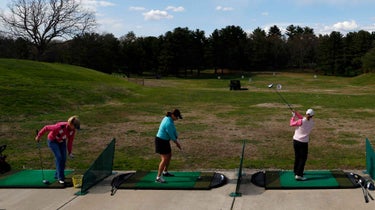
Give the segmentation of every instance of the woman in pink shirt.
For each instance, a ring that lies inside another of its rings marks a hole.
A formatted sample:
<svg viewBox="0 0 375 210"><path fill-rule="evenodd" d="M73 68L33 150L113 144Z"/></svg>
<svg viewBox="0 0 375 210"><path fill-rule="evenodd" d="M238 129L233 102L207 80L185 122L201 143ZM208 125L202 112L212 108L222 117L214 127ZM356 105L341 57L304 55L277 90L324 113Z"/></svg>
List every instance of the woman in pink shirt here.
<svg viewBox="0 0 375 210"><path fill-rule="evenodd" d="M307 160L308 153L308 149L309 137L310 133L313 128L314 124L313 118L314 114L314 109L308 109L305 116L303 116L298 112L293 110L293 115L290 121L290 126L296 127L293 138L293 143L295 155L294 168L295 179L299 181L304 181L307 179L303 175L305 164Z"/></svg>
<svg viewBox="0 0 375 210"><path fill-rule="evenodd" d="M67 151L69 156L73 157L72 151L72 147L76 131L76 129L80 130L80 122L77 116L71 116L67 122L59 122L55 124L51 125L46 125L40 130L35 138L36 141L39 142L41 137L44 133L49 132L47 137L48 141L48 145L54 155L55 159L55 163L56 169L55 178L58 179L60 184L64 184L65 174L64 176L65 165L67 157Z"/></svg>

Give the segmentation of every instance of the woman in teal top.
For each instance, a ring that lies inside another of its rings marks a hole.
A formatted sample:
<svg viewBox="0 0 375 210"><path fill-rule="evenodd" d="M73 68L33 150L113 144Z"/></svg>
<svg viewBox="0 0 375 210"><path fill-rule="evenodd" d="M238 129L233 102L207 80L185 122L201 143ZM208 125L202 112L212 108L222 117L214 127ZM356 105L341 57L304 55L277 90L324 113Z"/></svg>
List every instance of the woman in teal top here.
<svg viewBox="0 0 375 210"><path fill-rule="evenodd" d="M181 151L181 146L177 140L178 136L174 123L177 120L182 118L180 111L176 109L171 112L168 112L161 122L157 133L155 139L155 152L160 154L161 158L161 162L159 163L158 172L155 182L163 183L167 182L163 178L163 176L175 176L168 172L168 168L172 155L170 143L171 139Z"/></svg>

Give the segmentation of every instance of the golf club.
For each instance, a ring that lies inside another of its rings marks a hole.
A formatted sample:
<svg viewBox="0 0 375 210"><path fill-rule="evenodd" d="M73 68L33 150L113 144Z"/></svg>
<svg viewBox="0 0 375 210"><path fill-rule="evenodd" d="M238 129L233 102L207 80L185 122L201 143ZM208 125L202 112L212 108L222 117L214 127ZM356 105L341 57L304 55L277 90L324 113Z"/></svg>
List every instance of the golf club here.
<svg viewBox="0 0 375 210"><path fill-rule="evenodd" d="M362 182L362 177L357 174L350 173L354 176L354 177L356 181L361 187L366 204L367 202L368 204L369 200L368 196L367 191L363 185Z"/></svg>
<svg viewBox="0 0 375 210"><path fill-rule="evenodd" d="M370 200L374 200L374 199L370 193L369 190L374 189L374 186L372 180L365 180L365 184L364 184L367 191L367 195L372 199Z"/></svg>
<svg viewBox="0 0 375 210"><path fill-rule="evenodd" d="M367 195L372 199L370 200L374 200L374 199L367 189L365 190L367 190Z"/></svg>
<svg viewBox="0 0 375 210"><path fill-rule="evenodd" d="M186 161L188 162L188 166L190 170L191 168L191 163L188 157L187 156L187 155L183 149L179 150L181 151L181 153L185 160ZM202 179L200 175L195 179L197 180L201 180Z"/></svg>
<svg viewBox="0 0 375 210"><path fill-rule="evenodd" d="M292 112L293 110L293 108L291 106L286 100L278 91L279 90L283 89L282 88L282 85L281 84L277 84L276 87L276 89L274 89L275 91L284 102L286 105L287 103L287 105ZM272 83L268 85L268 88L273 88L274 84Z"/></svg>
<svg viewBox="0 0 375 210"><path fill-rule="evenodd" d="M366 182L366 188L369 190L374 191L375 189L375 187L373 181L370 179L369 178Z"/></svg>
<svg viewBox="0 0 375 210"><path fill-rule="evenodd" d="M49 181L45 179L43 165L41 150L40 142L38 140L38 146L39 154L40 162L42 173L42 182L47 185L50 183ZM36 130L36 135L38 134L38 130Z"/></svg>
<svg viewBox="0 0 375 210"><path fill-rule="evenodd" d="M364 186L363 185L361 177L358 181L358 182L360 185L362 189L364 196L365 202L368 203L369 202L368 193Z"/></svg>

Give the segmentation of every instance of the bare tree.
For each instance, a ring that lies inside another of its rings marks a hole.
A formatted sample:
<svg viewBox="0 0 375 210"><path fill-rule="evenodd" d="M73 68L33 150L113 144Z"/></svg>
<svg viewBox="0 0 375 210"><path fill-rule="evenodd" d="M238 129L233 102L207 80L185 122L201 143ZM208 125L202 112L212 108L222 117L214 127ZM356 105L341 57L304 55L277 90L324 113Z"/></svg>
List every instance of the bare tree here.
<svg viewBox="0 0 375 210"><path fill-rule="evenodd" d="M35 45L37 52L37 60L43 54L53 39L59 38L64 39L88 32L96 26L94 13L83 8L80 0L13 0L8 6L9 10L9 14L0 14L0 21L2 21L6 29L15 37L21 37L30 41Z"/></svg>

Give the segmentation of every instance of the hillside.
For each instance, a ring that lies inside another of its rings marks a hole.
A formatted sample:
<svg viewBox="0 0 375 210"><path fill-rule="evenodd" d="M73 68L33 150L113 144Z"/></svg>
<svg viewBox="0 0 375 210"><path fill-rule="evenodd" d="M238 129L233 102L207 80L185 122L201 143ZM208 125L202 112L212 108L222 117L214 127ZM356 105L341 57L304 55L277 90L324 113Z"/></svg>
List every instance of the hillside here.
<svg viewBox="0 0 375 210"><path fill-rule="evenodd" d="M0 82L1 99L0 106L0 113L2 117L10 115L14 117L23 116L33 116L39 114L50 114L63 111L73 111L84 105L91 105L107 103L111 101L126 97L130 94L130 90L135 88L135 86L121 78L116 78L112 76L88 69L70 65L43 63L24 60L0 59L0 71L1 75Z"/></svg>

